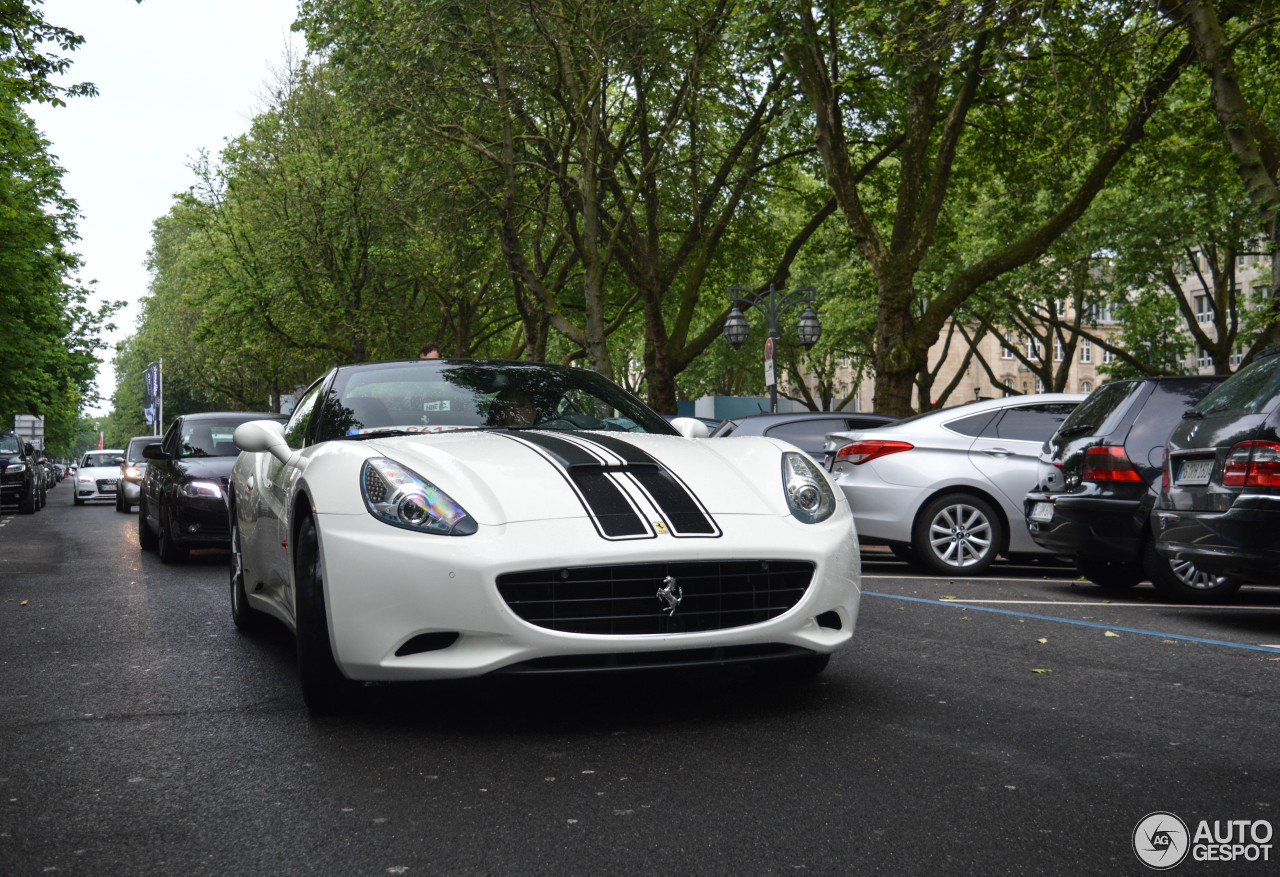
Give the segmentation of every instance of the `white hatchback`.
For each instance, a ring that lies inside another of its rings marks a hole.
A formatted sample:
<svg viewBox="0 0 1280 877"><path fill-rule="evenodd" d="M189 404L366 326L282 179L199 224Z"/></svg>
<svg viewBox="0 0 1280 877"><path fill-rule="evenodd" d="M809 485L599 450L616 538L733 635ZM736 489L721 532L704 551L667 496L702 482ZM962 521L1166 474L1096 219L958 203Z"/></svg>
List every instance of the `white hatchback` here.
<svg viewBox="0 0 1280 877"><path fill-rule="evenodd" d="M120 475L120 466L125 454L123 448L87 451L79 462L74 480L73 500L75 505L82 505L88 500L101 499L115 501Z"/></svg>

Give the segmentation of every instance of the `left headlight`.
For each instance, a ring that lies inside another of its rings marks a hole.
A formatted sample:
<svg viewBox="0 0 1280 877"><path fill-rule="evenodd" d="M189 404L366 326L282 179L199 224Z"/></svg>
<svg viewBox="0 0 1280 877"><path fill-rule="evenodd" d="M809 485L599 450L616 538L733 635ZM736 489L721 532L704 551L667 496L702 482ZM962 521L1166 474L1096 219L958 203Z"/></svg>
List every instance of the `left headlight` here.
<svg viewBox="0 0 1280 877"><path fill-rule="evenodd" d="M791 514L803 523L812 524L826 520L834 513L836 505L834 493L828 482L815 463L805 454L793 452L784 452L782 460L782 477L784 493Z"/></svg>
<svg viewBox="0 0 1280 877"><path fill-rule="evenodd" d="M361 495L370 513L380 520L391 525L421 532L443 535L462 536L474 534L478 528L476 521L446 493L418 474L387 458L372 458L362 465L360 477Z"/></svg>
<svg viewBox="0 0 1280 877"><path fill-rule="evenodd" d="M178 489L182 495L191 498L210 498L223 499L223 492L221 486L215 482L195 480L181 484Z"/></svg>

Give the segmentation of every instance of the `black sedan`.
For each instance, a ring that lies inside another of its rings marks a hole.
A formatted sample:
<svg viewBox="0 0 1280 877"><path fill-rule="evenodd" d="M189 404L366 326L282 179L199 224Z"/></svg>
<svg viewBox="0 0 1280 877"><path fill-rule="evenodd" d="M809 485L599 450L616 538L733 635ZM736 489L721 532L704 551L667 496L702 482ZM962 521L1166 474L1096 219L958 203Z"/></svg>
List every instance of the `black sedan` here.
<svg viewBox="0 0 1280 877"><path fill-rule="evenodd" d="M710 436L716 438L735 436L766 436L787 441L817 460L823 460L825 436L829 433L874 428L899 419L890 415L847 412L791 412L748 415L724 420Z"/></svg>
<svg viewBox="0 0 1280 877"><path fill-rule="evenodd" d="M177 418L165 434L160 444L145 446L143 456L149 461L139 494L138 536L141 548L157 550L162 561L169 564L181 560L191 548L229 547L230 534L226 493L230 474L239 452L232 439L235 427L250 420L288 420L284 416L265 412L212 412L187 415Z"/></svg>
<svg viewBox="0 0 1280 877"><path fill-rule="evenodd" d="M1187 414L1168 440L1159 505L1153 518L1157 552L1166 557L1190 561L1202 570L1259 583L1280 584L1280 348L1271 348L1216 389Z"/></svg>

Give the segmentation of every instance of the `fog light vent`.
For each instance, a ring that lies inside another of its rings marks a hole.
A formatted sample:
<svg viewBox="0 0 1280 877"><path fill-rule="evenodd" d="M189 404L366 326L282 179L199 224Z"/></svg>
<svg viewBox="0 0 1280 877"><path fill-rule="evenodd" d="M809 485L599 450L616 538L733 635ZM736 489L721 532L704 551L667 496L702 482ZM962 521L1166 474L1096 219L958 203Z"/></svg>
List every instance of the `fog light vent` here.
<svg viewBox="0 0 1280 877"><path fill-rule="evenodd" d="M842 629L842 623L839 614L835 611L828 611L817 616L815 620L820 627L836 630Z"/></svg>
<svg viewBox="0 0 1280 877"><path fill-rule="evenodd" d="M405 642L394 654L398 657L444 649L452 645L460 637L458 632L433 632L418 635Z"/></svg>

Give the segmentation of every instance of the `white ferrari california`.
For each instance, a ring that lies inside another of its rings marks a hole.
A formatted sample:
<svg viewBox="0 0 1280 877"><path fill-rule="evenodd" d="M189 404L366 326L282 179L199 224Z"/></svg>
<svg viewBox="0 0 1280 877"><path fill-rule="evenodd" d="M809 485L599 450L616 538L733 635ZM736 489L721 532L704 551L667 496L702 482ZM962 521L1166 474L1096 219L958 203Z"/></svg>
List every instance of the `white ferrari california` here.
<svg viewBox="0 0 1280 877"><path fill-rule="evenodd" d="M302 393L289 422L251 421L234 430L241 451L230 482L232 616L243 631L273 615L295 632L302 692L311 710L347 708L364 684L523 672L543 673L750 663L773 673L815 675L853 634L861 597L858 545L847 500L819 465L793 447L776 439L706 440L706 426L691 418L668 422L628 392L592 371L540 364L457 360L425 360L352 365L333 369Z"/></svg>

